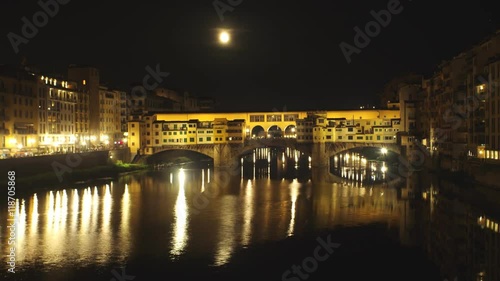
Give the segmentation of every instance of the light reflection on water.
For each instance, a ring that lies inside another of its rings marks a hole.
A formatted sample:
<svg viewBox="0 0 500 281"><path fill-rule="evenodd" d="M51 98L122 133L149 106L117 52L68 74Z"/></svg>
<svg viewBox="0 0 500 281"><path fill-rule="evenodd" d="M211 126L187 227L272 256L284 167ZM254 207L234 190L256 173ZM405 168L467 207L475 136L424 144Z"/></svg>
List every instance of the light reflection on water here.
<svg viewBox="0 0 500 281"><path fill-rule="evenodd" d="M396 192L379 187L352 187L335 184L317 184L314 188L311 181L300 182L296 179L273 180L257 176L253 179L234 178L225 186L210 182L210 178L218 179L221 171L210 169L187 169L171 172L158 172L147 175L132 176L105 184L78 189L55 190L34 194L20 200L18 212L19 216L17 254L19 269L39 268L41 260L46 270L64 266L106 265L123 262L129 258L146 255L157 256L175 260L184 258L211 257L214 266L227 264L238 249L261 241L280 240L312 228L321 229L338 225L356 225L378 222L390 224L398 220ZM208 203L194 212L194 199L208 191L216 195L208 197ZM2 234L2 245L6 245L6 230ZM6 211L2 210L1 218L6 218Z"/></svg>
<svg viewBox="0 0 500 281"><path fill-rule="evenodd" d="M183 169L180 169L178 173L179 184L178 185L179 190L175 204L174 213L173 237L172 242L172 248L170 253L174 256L178 256L182 254L187 243L188 239L187 228L188 230L188 210L185 192L185 173Z"/></svg>
<svg viewBox="0 0 500 281"><path fill-rule="evenodd" d="M392 168L386 161L374 159L368 159L360 153L349 151L335 155L332 159L331 172L343 178L363 185L377 183L385 181Z"/></svg>
<svg viewBox="0 0 500 281"><path fill-rule="evenodd" d="M292 236L294 232L296 208L297 201L299 193L300 184L295 180L294 180L290 186L290 201L291 199L290 221L288 231L288 236Z"/></svg>
<svg viewBox="0 0 500 281"><path fill-rule="evenodd" d="M248 179L245 187L242 187L244 196L244 210L243 229L242 238L241 238L243 246L247 246L251 239L252 232L253 212L252 203L253 205L253 185L252 181Z"/></svg>
<svg viewBox="0 0 500 281"><path fill-rule="evenodd" d="M83 265L92 263L103 264L109 262L115 252L117 258L124 258L128 256L130 244L130 197L127 186L122 194L112 193L112 183L98 187L81 189L66 189L34 194L25 199L18 200L16 211L16 257L18 268L24 268L34 264L42 262L47 268L75 264ZM8 247L6 233L2 233L2 239L3 251L7 251ZM8 214L4 212L1 218L5 218Z"/></svg>

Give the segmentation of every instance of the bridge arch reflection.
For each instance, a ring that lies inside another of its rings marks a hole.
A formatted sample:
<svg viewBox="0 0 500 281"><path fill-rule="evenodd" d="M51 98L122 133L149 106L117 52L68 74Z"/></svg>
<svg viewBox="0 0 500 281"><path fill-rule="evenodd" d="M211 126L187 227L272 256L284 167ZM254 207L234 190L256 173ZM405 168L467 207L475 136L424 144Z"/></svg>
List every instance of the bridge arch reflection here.
<svg viewBox="0 0 500 281"><path fill-rule="evenodd" d="M242 174L243 179L256 179L260 178L279 179L297 179L302 182L305 182L309 180L311 176L311 158L308 154L292 148L286 147L264 147L260 148L255 148L252 150L241 156Z"/></svg>
<svg viewBox="0 0 500 281"><path fill-rule="evenodd" d="M386 183L391 180L391 175L394 174L397 169L397 154L393 153L386 149L372 148L359 148L348 150L335 154L330 160L330 172L335 175L340 177L348 181L356 183L361 186L366 185L370 185L382 183Z"/></svg>

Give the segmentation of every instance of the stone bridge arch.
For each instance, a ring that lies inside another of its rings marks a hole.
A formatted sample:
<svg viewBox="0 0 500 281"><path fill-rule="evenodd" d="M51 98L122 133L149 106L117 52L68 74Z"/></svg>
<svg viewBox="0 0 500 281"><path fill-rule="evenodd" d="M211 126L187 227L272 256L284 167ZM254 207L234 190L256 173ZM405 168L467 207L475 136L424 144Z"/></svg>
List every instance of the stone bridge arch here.
<svg viewBox="0 0 500 281"><path fill-rule="evenodd" d="M143 157L143 161L147 163L155 160L160 159L161 155L171 152L178 151L186 151L203 155L210 158L214 159L215 155L214 149L214 145L189 145L183 146L177 145L179 146L166 146L155 148L152 154L146 155Z"/></svg>
<svg viewBox="0 0 500 281"><path fill-rule="evenodd" d="M256 138L254 139L246 139L244 143L222 144L179 145L169 146L155 147L153 152L146 155L140 156L140 162L145 162L150 157L166 151L185 150L202 154L213 159L214 166L223 167L227 167L233 165L242 156L250 153L257 148L273 147L293 149L312 157L313 161L311 165L320 167L329 165L329 159L335 155L344 151L355 148L368 147L386 148L387 150L401 155L401 148L396 144L374 143L351 143L345 142L323 143L298 143L295 138Z"/></svg>

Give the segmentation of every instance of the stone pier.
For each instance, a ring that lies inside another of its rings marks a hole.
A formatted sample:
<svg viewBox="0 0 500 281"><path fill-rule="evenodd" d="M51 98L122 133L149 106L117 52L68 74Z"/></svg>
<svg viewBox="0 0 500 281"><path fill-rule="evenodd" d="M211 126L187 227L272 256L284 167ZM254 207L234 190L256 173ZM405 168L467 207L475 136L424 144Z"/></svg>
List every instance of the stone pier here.
<svg viewBox="0 0 500 281"><path fill-rule="evenodd" d="M311 166L314 167L320 168L329 166L329 153L326 146L324 142L320 143L316 143L312 144L311 162Z"/></svg>

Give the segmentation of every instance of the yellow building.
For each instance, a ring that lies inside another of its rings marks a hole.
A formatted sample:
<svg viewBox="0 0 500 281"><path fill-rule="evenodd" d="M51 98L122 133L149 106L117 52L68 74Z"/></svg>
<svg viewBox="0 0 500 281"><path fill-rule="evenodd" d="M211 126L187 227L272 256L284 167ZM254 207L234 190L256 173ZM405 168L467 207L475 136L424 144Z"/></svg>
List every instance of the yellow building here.
<svg viewBox="0 0 500 281"><path fill-rule="evenodd" d="M213 122L210 122L207 121L203 122L199 122L197 125L197 143L200 144L212 144L214 143L213 134Z"/></svg>
<svg viewBox="0 0 500 281"><path fill-rule="evenodd" d="M120 91L113 90L103 86L100 86L99 95L99 139L101 144L108 145L117 141L121 141L123 137L121 126L121 101L122 95Z"/></svg>
<svg viewBox="0 0 500 281"><path fill-rule="evenodd" d="M357 119L335 118L329 118L326 112L309 114L306 118L297 120L297 141L302 143L331 142L358 142L362 143L366 142L375 143L397 143L397 133L400 132L401 122L400 118L397 118L400 114L384 115L385 118L379 118L367 119L363 118ZM390 115L395 118L386 118Z"/></svg>
<svg viewBox="0 0 500 281"><path fill-rule="evenodd" d="M127 144L132 154L138 153L139 150L145 146L146 142L146 124L145 120L141 117L130 117L128 124L128 129Z"/></svg>
<svg viewBox="0 0 500 281"><path fill-rule="evenodd" d="M162 146L179 145L220 144L242 144L247 138L276 137L276 132L281 132L280 137L297 138L297 142L362 142L385 143L397 143L397 135L402 127L401 114L401 109L396 110L368 110L309 112L277 112L235 113L174 113L152 114L141 117L134 117L129 122L129 133L128 144L133 154L140 148L141 153L152 154L162 150Z"/></svg>
<svg viewBox="0 0 500 281"><path fill-rule="evenodd" d="M245 127L245 120L230 120L232 121L227 121L227 130L226 130L228 143L242 143L245 138L246 134Z"/></svg>
<svg viewBox="0 0 500 281"><path fill-rule="evenodd" d="M74 151L76 147L75 122L75 110L78 99L77 87L75 82L70 82L46 76L40 76L40 80L42 84L39 91L38 100L38 106L37 110L39 123L38 128L38 141L39 147L46 151L62 151L60 152Z"/></svg>
<svg viewBox="0 0 500 281"><path fill-rule="evenodd" d="M19 71L6 69L2 69L0 75L0 149L6 149L6 154L15 153L28 150L37 146L37 131L38 127L37 104L37 96L39 85L35 76L25 71Z"/></svg>
<svg viewBox="0 0 500 281"><path fill-rule="evenodd" d="M68 68L68 79L77 82L82 92L89 96L88 117L88 135L81 142L89 142L88 145L97 145L100 141L100 120L101 116L100 111L101 108L100 103L100 76L99 71L96 67L81 65L70 65Z"/></svg>
<svg viewBox="0 0 500 281"><path fill-rule="evenodd" d="M89 110L90 104L90 97L89 93L81 88L77 96L77 102L75 108L75 132L77 145L81 150L89 146L91 134L90 136L90 108ZM77 83L78 87L81 86Z"/></svg>
<svg viewBox="0 0 500 281"><path fill-rule="evenodd" d="M223 118L216 118L214 121L213 125L214 133L214 144L220 144L227 143L228 136L227 131L228 128L227 119Z"/></svg>

